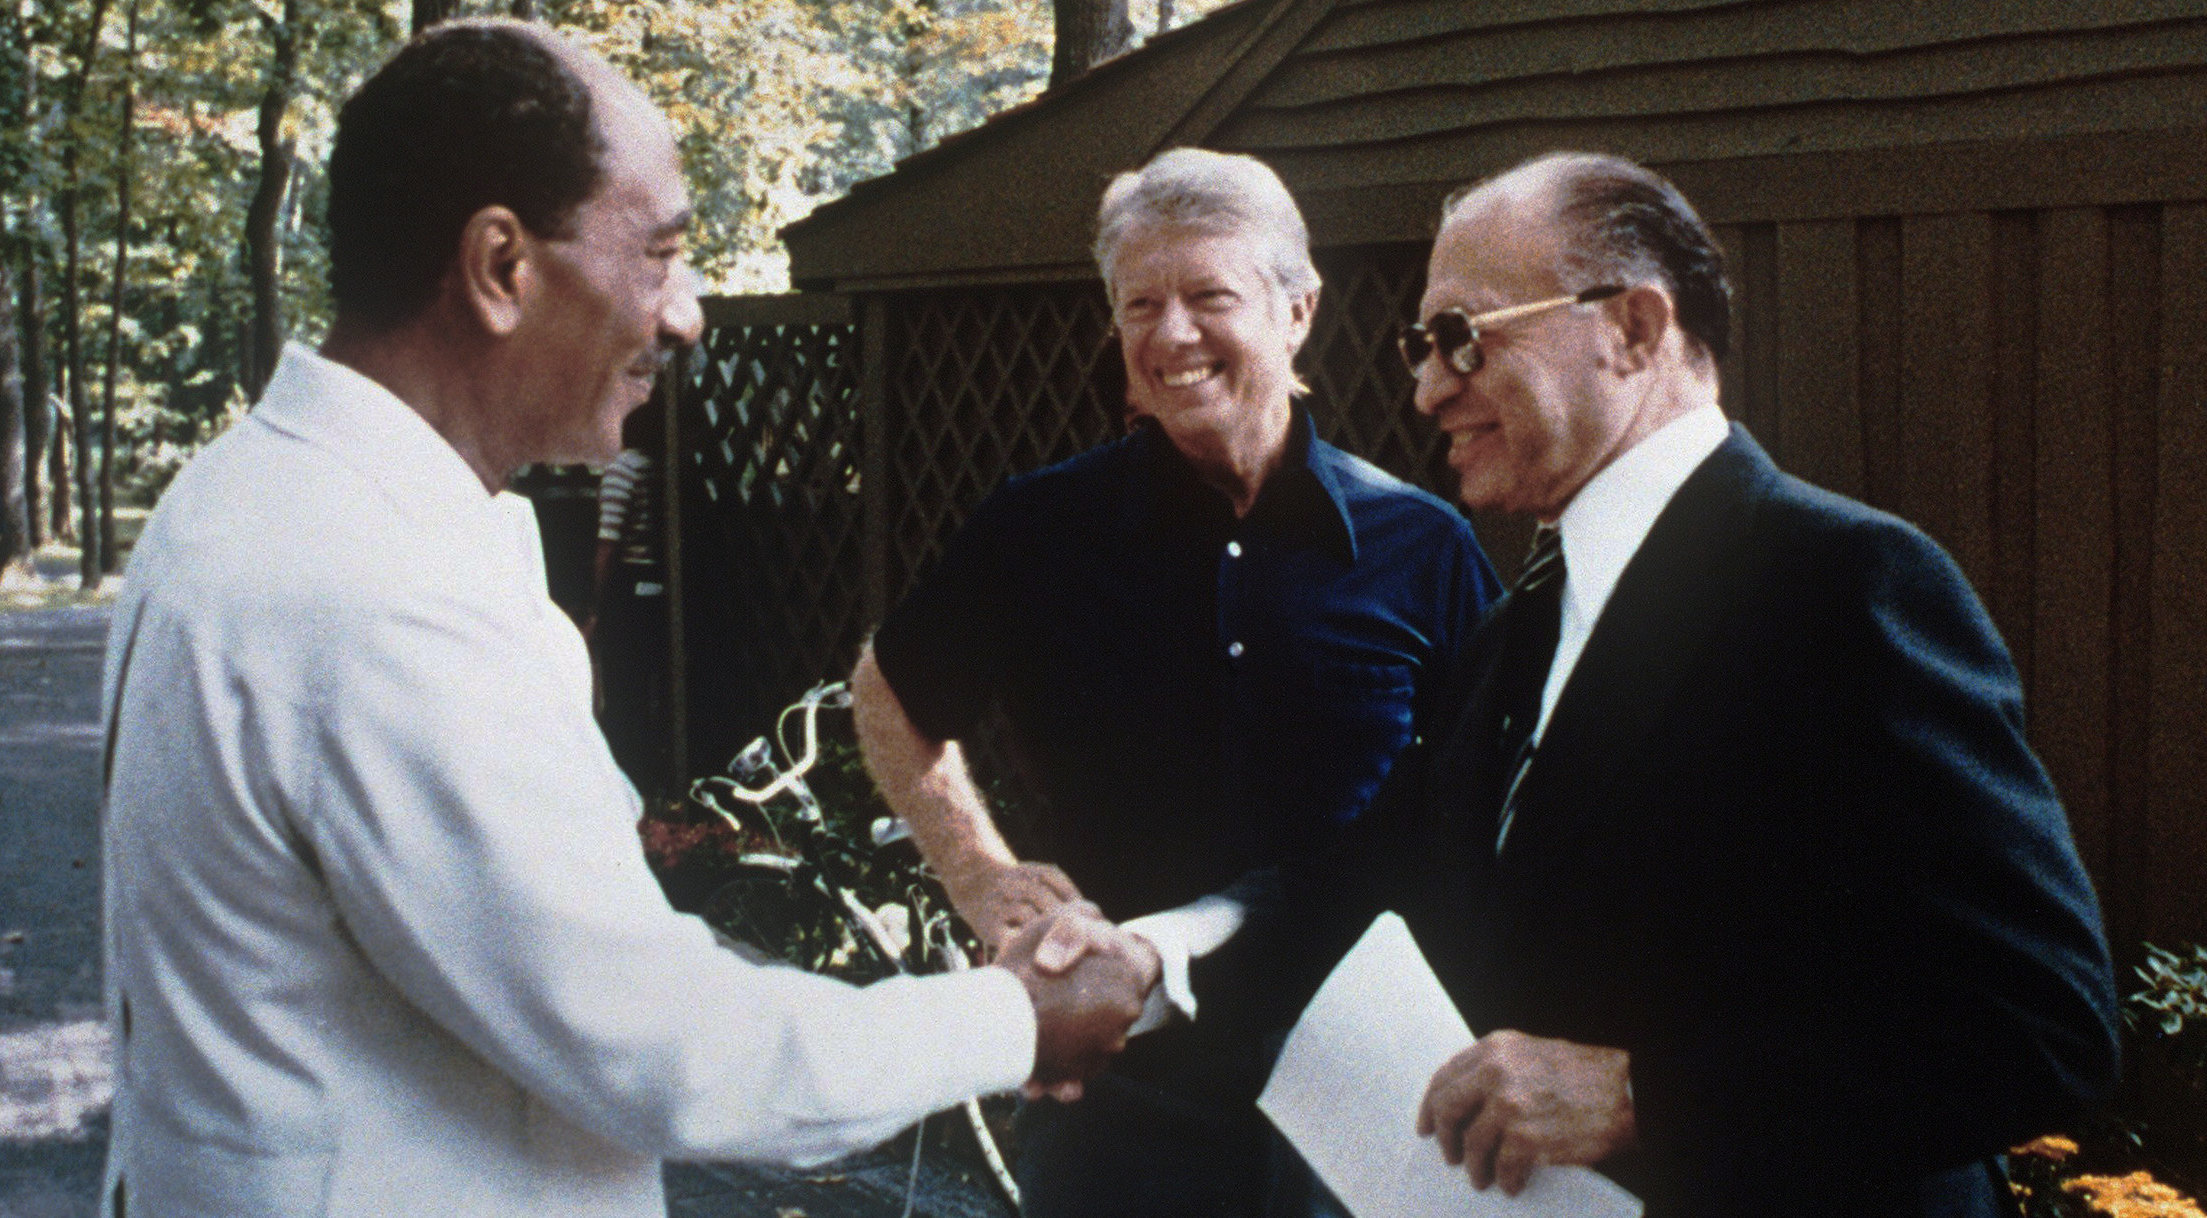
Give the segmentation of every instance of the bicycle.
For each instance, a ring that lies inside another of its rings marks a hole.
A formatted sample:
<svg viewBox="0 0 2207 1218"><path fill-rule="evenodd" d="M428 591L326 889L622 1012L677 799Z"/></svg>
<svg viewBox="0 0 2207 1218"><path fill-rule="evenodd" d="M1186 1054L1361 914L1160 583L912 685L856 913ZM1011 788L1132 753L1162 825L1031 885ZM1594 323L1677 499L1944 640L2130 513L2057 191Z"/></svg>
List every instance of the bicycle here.
<svg viewBox="0 0 2207 1218"><path fill-rule="evenodd" d="M818 683L777 717L772 738L758 737L729 764L729 773L694 780L688 793L692 803L719 817L744 840L769 839L777 848L746 850L735 858L736 874L707 900L707 921L794 964L863 981L891 975L968 969L970 941L962 944L948 904L939 897L901 821L885 816L871 822L863 845L836 831L806 777L822 759L817 719L822 710L848 710L853 699L845 682ZM1020 1193L976 1099L968 1099L962 1108L996 1184L1017 1213ZM918 1127L905 1201L905 1218L914 1208L926 1121L924 1117ZM791 748L787 732L792 715L802 717L802 748ZM870 906L861 891L892 892L892 898ZM859 951L871 952L871 969L854 959ZM744 816L730 801L751 811Z"/></svg>

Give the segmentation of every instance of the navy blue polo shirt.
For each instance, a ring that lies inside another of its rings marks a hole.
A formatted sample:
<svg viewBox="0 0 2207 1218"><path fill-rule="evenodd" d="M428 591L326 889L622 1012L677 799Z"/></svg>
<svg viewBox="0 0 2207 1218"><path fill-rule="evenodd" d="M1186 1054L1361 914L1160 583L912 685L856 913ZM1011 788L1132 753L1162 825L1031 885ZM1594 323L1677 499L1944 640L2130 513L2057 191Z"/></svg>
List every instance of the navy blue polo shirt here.
<svg viewBox="0 0 2207 1218"><path fill-rule="evenodd" d="M1020 854L1057 863L1114 921L1174 906L1221 888L1248 869L1319 844L1358 815L1412 737L1438 735L1443 675L1499 584L1462 516L1449 505L1319 440L1298 408L1286 457L1243 519L1154 426L1005 484L979 505L934 568L889 616L873 639L877 662L917 729L938 740L965 737L994 703L1003 705L1026 764L1049 802Z"/></svg>

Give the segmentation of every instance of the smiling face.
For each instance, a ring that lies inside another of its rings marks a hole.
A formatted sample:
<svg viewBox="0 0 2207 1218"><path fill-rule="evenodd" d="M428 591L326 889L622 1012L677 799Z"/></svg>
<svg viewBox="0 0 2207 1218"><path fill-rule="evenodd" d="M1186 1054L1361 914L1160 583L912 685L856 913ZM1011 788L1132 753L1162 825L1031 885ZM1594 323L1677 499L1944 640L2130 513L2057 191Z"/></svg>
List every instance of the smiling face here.
<svg viewBox="0 0 2207 1218"><path fill-rule="evenodd" d="M621 420L649 398L661 364L673 351L696 341L702 329L697 278L685 262L683 240L692 213L675 145L665 121L642 95L606 71L595 73L593 102L600 139L602 176L598 189L575 210L566 235L538 242L539 308L532 311L525 338L535 364L532 382L534 436L523 446L529 460L607 462L620 451Z"/></svg>
<svg viewBox="0 0 2207 1218"><path fill-rule="evenodd" d="M1450 441L1448 460L1461 477L1461 498L1467 506L1554 519L1592 475L1621 450L1634 414L1624 383L1614 373L1615 327L1607 304L1565 308L1483 333L1484 367L1466 377L1430 356L1417 368L1416 409L1433 416ZM1453 308L1473 313L1564 295L1569 289L1560 278L1560 237L1541 189L1503 179L1464 199L1450 214L1434 246L1420 318Z"/></svg>
<svg viewBox="0 0 2207 1218"><path fill-rule="evenodd" d="M1196 230L1176 226L1146 225L1130 231L1119 243L1113 259L1113 313L1125 361L1130 402L1137 411L1155 418L1178 448L1194 457L1221 451L1246 452L1285 442L1295 354L1308 334L1317 294L1291 300L1261 260L1259 243L1245 233Z"/></svg>

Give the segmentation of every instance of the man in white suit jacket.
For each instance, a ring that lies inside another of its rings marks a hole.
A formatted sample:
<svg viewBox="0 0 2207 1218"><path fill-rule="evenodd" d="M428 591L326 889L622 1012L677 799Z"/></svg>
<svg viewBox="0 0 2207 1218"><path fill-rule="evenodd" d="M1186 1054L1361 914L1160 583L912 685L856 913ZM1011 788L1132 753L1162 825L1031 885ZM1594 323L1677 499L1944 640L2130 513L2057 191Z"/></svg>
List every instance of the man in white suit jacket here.
<svg viewBox="0 0 2207 1218"><path fill-rule="evenodd" d="M105 850L108 992L121 1058L105 1201L109 1211L173 1218L324 1215L663 1216L662 1155L819 1160L880 1140L927 1112L1020 1083L1071 1091L1122 1039L1154 974L1154 955L1079 921L1012 943L995 968L859 988L740 960L663 900L633 830L640 806L592 722L588 659L579 636L548 598L532 514L503 484L523 462L608 459L668 352L697 338L701 317L680 241L690 212L671 133L656 109L607 66L536 26L478 21L439 27L404 48L344 107L330 172L336 324L320 353L290 347L259 405L176 479L138 544L109 648L107 691L112 714ZM1061 976L1042 973L1034 960L1085 936L1120 947Z"/></svg>

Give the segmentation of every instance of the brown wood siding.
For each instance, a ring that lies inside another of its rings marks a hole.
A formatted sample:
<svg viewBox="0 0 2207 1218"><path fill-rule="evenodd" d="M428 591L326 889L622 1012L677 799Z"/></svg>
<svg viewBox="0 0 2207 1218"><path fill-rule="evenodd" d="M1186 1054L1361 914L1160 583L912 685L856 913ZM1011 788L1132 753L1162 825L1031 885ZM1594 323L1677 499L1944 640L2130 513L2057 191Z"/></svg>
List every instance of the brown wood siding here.
<svg viewBox="0 0 2207 1218"><path fill-rule="evenodd" d="M2199 98L2207 95L2207 67L2187 66L2147 74L2052 81L2031 86L1969 94L1880 100L1834 99L1736 109L1588 112L1555 97L1490 121L1473 121L1474 108L1455 100L1384 99L1324 116L1323 125L1306 118L1275 122L1258 115L1238 118L1215 134L1214 146L1263 158L1299 189L1334 189L1381 183L1459 179L1467 166L1502 166L1549 149L1574 147L1628 151L1640 160L1661 163L2005 140L2021 134L2050 137L2151 129L2196 121ZM1711 91L1702 98L1713 105L1724 95Z"/></svg>
<svg viewBox="0 0 2207 1218"><path fill-rule="evenodd" d="M2207 905L2207 205L2189 204L2163 210L2160 279L2163 293L2154 409L2154 494L2150 519L2152 584L2146 600L2148 654L2143 685L2146 787L2133 885L2142 924L2166 939L2201 936L2202 907Z"/></svg>
<svg viewBox="0 0 2207 1218"><path fill-rule="evenodd" d="M1828 96L1819 86L1881 84L1917 94L2009 80L2040 78L2065 67L2120 64L2152 58L2133 44L2157 30L2197 24L2198 5L2181 0L2123 3L2081 2L1966 6L1897 3L1893 0L1769 0L1759 3L1700 6L1691 13L1644 9L1579 20L1549 19L1514 25L1478 22L1483 6L1455 3L1392 38L1370 38L1359 20L1396 5L1338 9L1251 100L1264 108L1292 108L1423 87L1529 84L1555 79L1601 86L1649 70L1719 69L1781 91ZM1958 80L1910 71L1943 63L1958 69ZM1799 77L1773 82L1769 73L1804 68Z"/></svg>
<svg viewBox="0 0 2207 1218"><path fill-rule="evenodd" d="M2207 939L2207 538L2207 224L2207 207L2181 203L1734 225L1722 228L1739 286L1738 351L1724 369L1727 404L1793 473L1866 499L1922 526L1958 559L2009 642L2025 682L2031 738L2065 798L2085 860L2103 889L2115 943Z"/></svg>
<svg viewBox="0 0 2207 1218"><path fill-rule="evenodd" d="M1278 67L1213 140L1247 150L1366 144L1527 124L1569 125L1621 118L1649 120L1817 108L1793 135L1803 142L1767 148L1881 146L1887 134L1830 104L1883 105L1989 98L2195 69L2207 61L2207 14L2175 0L2106 4L1928 5L1901 0L1788 0L1505 24L1471 22L1484 6L1456 3L1443 12L1423 11L1426 27L1386 44L1343 39L1338 28L1374 9L1342 9ZM2057 104L2052 114L2010 113L2023 124L2010 133L2052 133L2066 118L2102 129L2126 125L2099 111L2064 115Z"/></svg>
<svg viewBox="0 0 2207 1218"><path fill-rule="evenodd" d="M1311 54L1358 50L1472 31L1501 35L1551 28L1642 22L1641 33L1660 39L1664 22L1722 21L1741 12L1769 28L1751 32L1750 37L1783 37L1795 27L1816 31L1835 44L1861 49L2051 29L2089 29L2197 15L2194 0L2006 0L1996 3L1894 5L1886 0L1481 0L1345 0L1303 48Z"/></svg>

